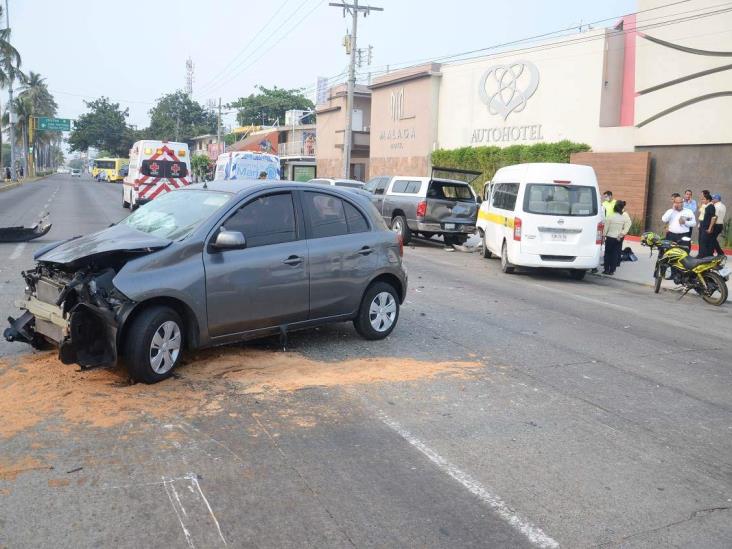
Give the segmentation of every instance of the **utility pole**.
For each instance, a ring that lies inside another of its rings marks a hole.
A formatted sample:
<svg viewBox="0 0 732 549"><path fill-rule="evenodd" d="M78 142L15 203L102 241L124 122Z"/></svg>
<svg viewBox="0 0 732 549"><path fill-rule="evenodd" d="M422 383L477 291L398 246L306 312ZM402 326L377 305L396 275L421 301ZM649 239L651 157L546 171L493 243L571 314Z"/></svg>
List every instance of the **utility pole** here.
<svg viewBox="0 0 732 549"><path fill-rule="evenodd" d="M11 180L16 182L17 178L15 163L15 119L13 95L13 88L14 72L11 66L9 85L9 102L8 106L9 116L9 132L11 161ZM10 30L8 0L6 0L5 2L6 26Z"/></svg>
<svg viewBox="0 0 732 549"><path fill-rule="evenodd" d="M350 51L349 73L347 87L347 100L346 123L344 138L343 159L344 161L343 172L343 178L350 178L350 168L352 149L352 123L355 81L355 68L357 51L357 29L359 12L363 12L364 18L372 11L383 11L383 7L359 6L358 0L353 0L353 4L345 3L329 3L330 6L342 8L344 18L348 12L352 18L352 37L349 43Z"/></svg>
<svg viewBox="0 0 732 549"><path fill-rule="evenodd" d="M221 98L219 98L218 103L217 129L217 147L219 154L225 152L221 147Z"/></svg>

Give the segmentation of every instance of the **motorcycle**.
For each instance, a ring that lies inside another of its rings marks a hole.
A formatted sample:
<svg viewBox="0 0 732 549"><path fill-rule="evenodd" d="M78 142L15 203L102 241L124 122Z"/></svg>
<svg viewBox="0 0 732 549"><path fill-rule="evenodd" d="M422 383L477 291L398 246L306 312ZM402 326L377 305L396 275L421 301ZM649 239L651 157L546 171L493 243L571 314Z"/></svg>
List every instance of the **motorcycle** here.
<svg viewBox="0 0 732 549"><path fill-rule="evenodd" d="M658 234L647 232L641 236L641 245L651 248L651 255L655 247L659 250L654 270L655 283L654 288L655 293L659 293L663 280L673 280L675 284L684 288L681 298L692 290L696 291L706 302L717 306L721 305L727 300L728 294L727 281L732 270L724 266L726 262L726 256L694 258L689 255L690 248L669 240L663 239Z"/></svg>

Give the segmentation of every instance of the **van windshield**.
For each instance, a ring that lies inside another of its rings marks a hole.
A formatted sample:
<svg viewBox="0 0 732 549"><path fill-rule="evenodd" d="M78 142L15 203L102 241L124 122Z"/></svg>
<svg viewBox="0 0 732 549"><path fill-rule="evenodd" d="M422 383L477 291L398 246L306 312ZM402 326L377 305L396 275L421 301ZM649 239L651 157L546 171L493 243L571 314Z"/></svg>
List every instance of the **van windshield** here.
<svg viewBox="0 0 732 549"><path fill-rule="evenodd" d="M430 182L427 192L427 198L466 201L475 201L474 196L469 185L455 182L443 182L434 180Z"/></svg>
<svg viewBox="0 0 732 549"><path fill-rule="evenodd" d="M598 212L597 194L595 188L590 186L563 185L553 184L528 184L525 191L523 207L524 211L528 213L550 215L575 216L595 216Z"/></svg>

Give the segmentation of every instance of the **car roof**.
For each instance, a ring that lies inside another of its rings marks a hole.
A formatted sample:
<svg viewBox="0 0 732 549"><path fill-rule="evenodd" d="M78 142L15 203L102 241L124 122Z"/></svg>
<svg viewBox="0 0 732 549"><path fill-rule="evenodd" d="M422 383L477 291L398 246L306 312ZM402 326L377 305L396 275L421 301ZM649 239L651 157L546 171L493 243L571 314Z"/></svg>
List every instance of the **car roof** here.
<svg viewBox="0 0 732 549"><path fill-rule="evenodd" d="M243 179L241 180L221 180L203 183L189 185L186 189L194 189L226 192L239 195L250 194L265 190L275 190L279 188L290 190L299 189L313 191L315 186L306 182L298 182L283 180L273 180ZM357 189L333 186L319 186L315 188L320 192L327 190L346 197L361 196L369 196L371 195L359 193Z"/></svg>

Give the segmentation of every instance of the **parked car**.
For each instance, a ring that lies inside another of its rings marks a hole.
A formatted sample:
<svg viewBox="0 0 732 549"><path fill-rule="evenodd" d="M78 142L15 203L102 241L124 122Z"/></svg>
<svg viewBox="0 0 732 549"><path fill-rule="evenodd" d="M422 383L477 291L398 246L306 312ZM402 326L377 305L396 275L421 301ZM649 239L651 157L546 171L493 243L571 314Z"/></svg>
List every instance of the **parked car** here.
<svg viewBox="0 0 732 549"><path fill-rule="evenodd" d="M307 183L316 184L328 185L341 187L356 188L360 189L364 187L365 183L357 180L337 178L336 179L328 178L316 178L308 181Z"/></svg>
<svg viewBox="0 0 732 549"><path fill-rule="evenodd" d="M478 222L478 227L483 246L483 256L489 258L493 255L500 257L503 271L509 273L517 266L568 269L575 279L582 279L588 269L598 268L603 238L604 219L595 172L590 166L557 163L529 163L505 167L498 170L491 181L485 184Z"/></svg>
<svg viewBox="0 0 732 549"><path fill-rule="evenodd" d="M81 170L79 169L72 169L71 172L71 177L81 177Z"/></svg>
<svg viewBox="0 0 732 549"><path fill-rule="evenodd" d="M336 321L353 321L357 332L367 339L383 339L395 328L407 288L407 275L402 263L403 246L398 236L389 231L366 196L346 190L279 181L228 181L194 185L167 193L142 207L121 222L97 233L52 244L35 252L36 267L23 273L27 286L22 315L3 332L8 341L24 341L40 348L49 342L59 347L59 360L85 368L114 364L121 355L133 378L150 383L169 377L185 348L194 349L287 332Z"/></svg>
<svg viewBox="0 0 732 549"><path fill-rule="evenodd" d="M373 178L365 185L364 190L371 193L373 202L385 221L394 231L401 235L404 243L408 243L415 232L426 238L442 234L446 244L463 244L475 231L479 200L469 183L481 172L434 167L431 177L401 176L381 176ZM443 173L452 173L470 177L468 181L436 177L435 176Z"/></svg>

